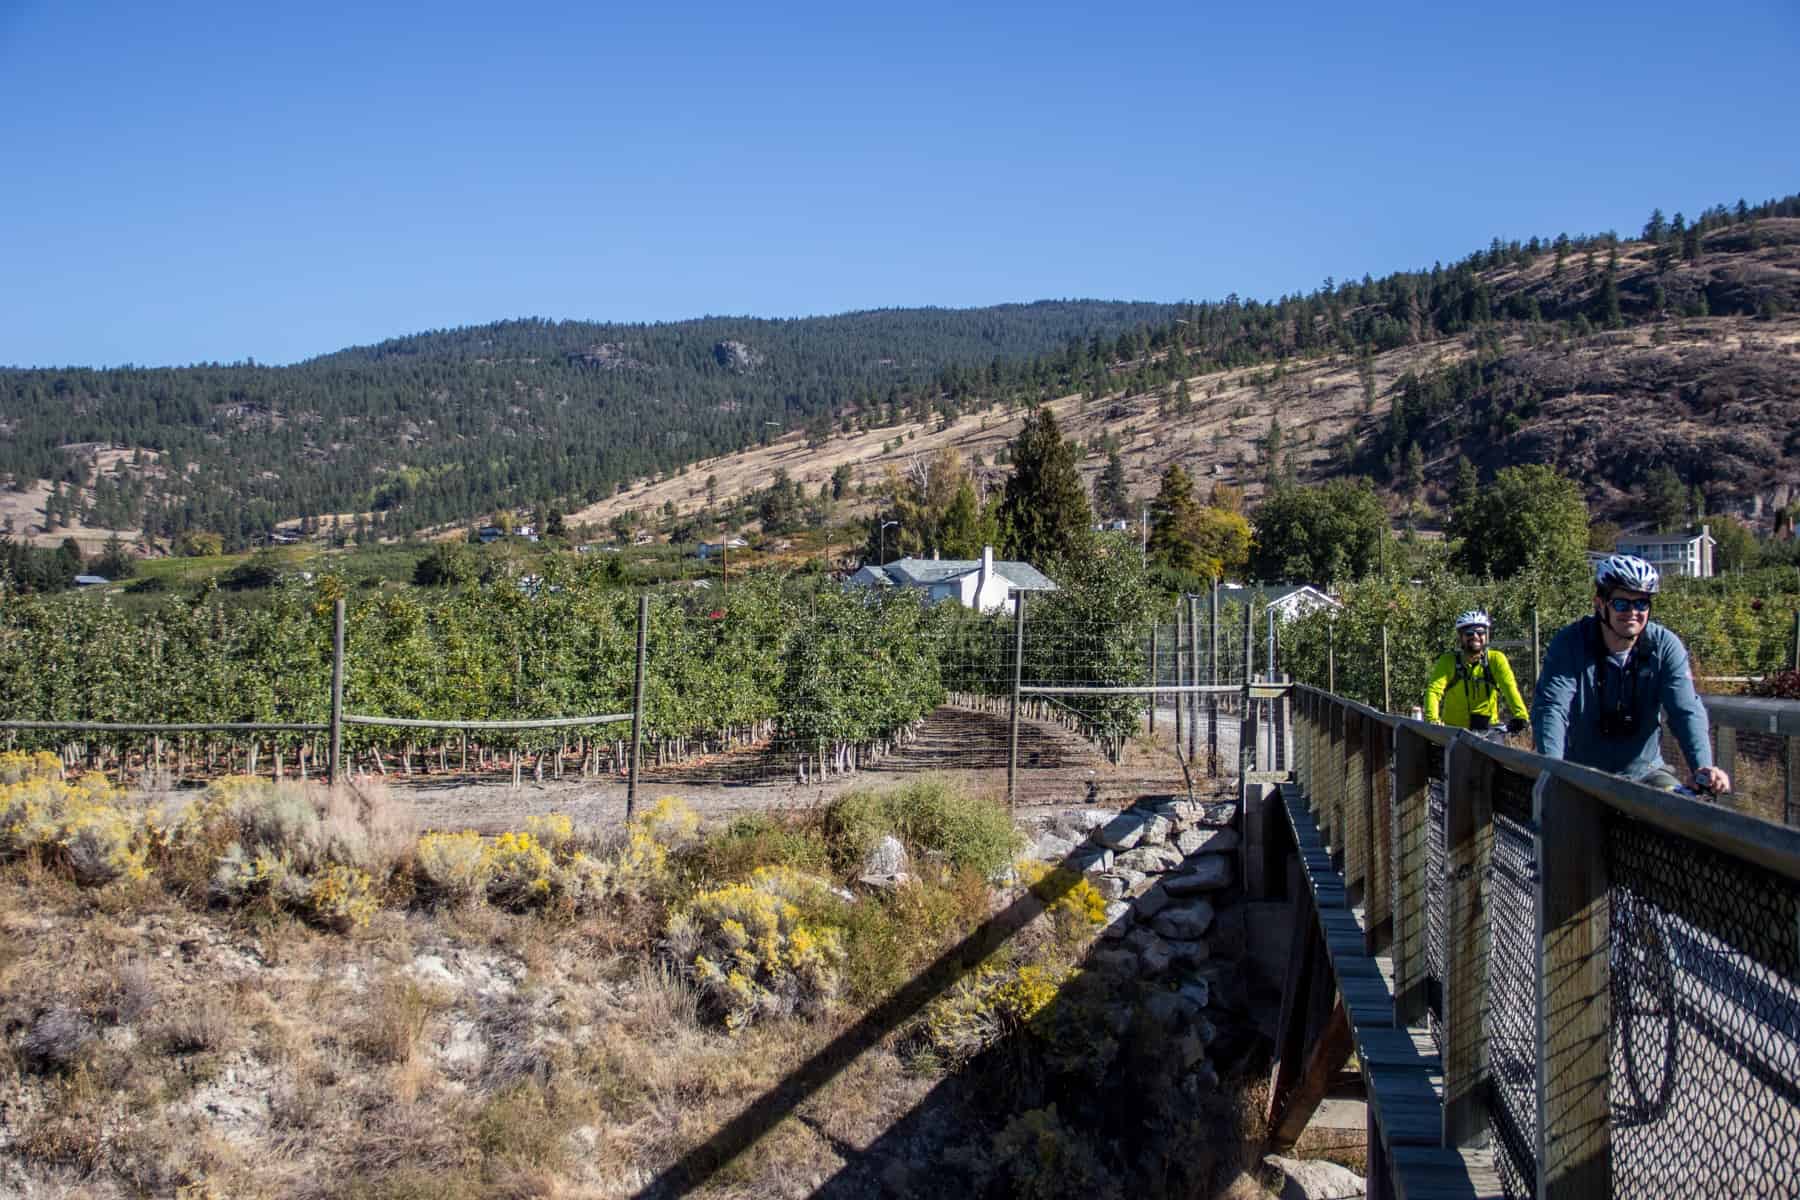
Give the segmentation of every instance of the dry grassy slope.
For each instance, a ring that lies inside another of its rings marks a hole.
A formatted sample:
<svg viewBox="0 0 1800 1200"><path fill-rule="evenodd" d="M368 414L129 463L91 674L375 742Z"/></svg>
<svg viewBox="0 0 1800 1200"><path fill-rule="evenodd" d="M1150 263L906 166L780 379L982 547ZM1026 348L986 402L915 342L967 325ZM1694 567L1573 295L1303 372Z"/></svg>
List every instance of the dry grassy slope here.
<svg viewBox="0 0 1800 1200"><path fill-rule="evenodd" d="M1590 502L1602 511L1617 511L1632 483L1659 465L1675 466L1687 478L1713 481L1714 501L1760 516L1800 495L1800 469L1786 462L1800 446L1800 238L1800 220L1766 220L1752 234L1732 227L1709 236L1701 263L1658 270L1647 243L1621 245L1617 279L1624 311L1633 318L1650 313L1659 284L1671 312L1703 292L1715 308L1755 306L1758 296L1774 295L1789 313L1767 321L1732 316L1670 320L1589 337L1566 347L1533 349L1518 332L1507 338L1501 371L1529 381L1547 397L1539 413L1503 442L1441 446L1426 465L1438 501L1461 452L1488 470L1528 462L1550 462L1587 483ZM1108 432L1121 437L1131 495L1142 502L1154 494L1162 469L1177 461L1199 480L1236 483L1254 500L1262 491L1257 445L1276 416L1305 481L1330 475L1329 450L1353 427L1365 435L1390 418L1393 383L1404 373L1458 362L1470 353L1470 338L1434 339L1376 356L1376 404L1365 414L1354 361L1343 355L1290 363L1277 381L1265 367L1190 377L1195 411L1185 418L1157 417L1155 398L1141 395L1085 406L1073 395L1052 402L1066 436L1090 446ZM652 515L667 501L683 514L705 507L707 477L716 476L721 500L749 495L767 486L779 468L814 491L841 463L852 463L857 484L878 485L886 471L948 446L990 465L980 474L992 486L1007 473L991 466L994 453L1018 431L1022 416L997 413L965 417L944 430L924 423L834 438L810 452L798 432L764 447L695 464L684 474L640 484L575 514L576 521L603 521L628 509ZM1591 270L1578 252L1556 273L1552 257L1484 273L1499 305L1517 293L1535 299L1548 316L1587 310L1598 290L1606 254L1598 252ZM1081 464L1090 488L1106 459L1091 449ZM908 439L899 451L884 451L897 433ZM871 511L877 502L865 497L852 511Z"/></svg>
<svg viewBox="0 0 1800 1200"><path fill-rule="evenodd" d="M1353 359L1339 356L1287 368L1280 380L1257 384L1270 371L1259 367L1192 377L1193 411L1187 418L1157 417L1155 397L1139 395L1087 405L1077 396L1065 396L1050 403L1066 436L1089 446L1109 432L1122 438L1121 453L1133 498L1148 501L1164 468L1177 461L1201 479L1241 484L1254 497L1261 489L1257 447L1274 417L1279 416L1285 445L1295 449L1304 472L1321 471L1334 439L1357 422L1384 417L1387 403L1379 399L1371 418L1362 413L1362 391ZM706 507L706 478L716 475L720 501L757 493L782 469L813 492L843 463L852 463L854 482L876 488L889 466L902 471L915 459L952 447L968 462L978 455L986 466L978 473L989 486L999 486L1008 470L991 466L996 453L1018 434L1024 414L1020 409L1010 417L999 411L963 417L943 430L928 422L833 438L816 450L807 450L803 434L792 433L766 447L696 463L687 472L638 486L574 513L570 520L602 522L629 509L652 515L667 501L686 514ZM1382 354L1375 359L1377 387L1383 394L1403 372L1457 359L1467 351L1458 343L1432 343ZM1096 447L1080 463L1089 489L1106 461ZM883 450L897 435L907 439L899 450ZM1236 466L1240 455L1249 468L1240 474ZM876 502L865 498L858 507L871 510Z"/></svg>

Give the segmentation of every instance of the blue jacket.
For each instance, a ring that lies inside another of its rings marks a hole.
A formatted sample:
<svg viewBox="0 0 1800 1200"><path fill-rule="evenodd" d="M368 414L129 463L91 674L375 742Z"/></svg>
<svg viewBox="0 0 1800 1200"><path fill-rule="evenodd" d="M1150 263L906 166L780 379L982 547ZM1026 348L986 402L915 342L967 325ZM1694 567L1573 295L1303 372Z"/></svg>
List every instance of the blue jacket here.
<svg viewBox="0 0 1800 1200"><path fill-rule="evenodd" d="M1550 642L1536 686L1531 718L1537 753L1640 780L1665 764L1660 754L1660 710L1668 716L1671 730L1694 772L1713 765L1706 714L1693 685L1687 651L1677 635L1655 622L1647 623L1624 672L1606 658L1596 618L1589 616L1562 628ZM1601 731L1602 710L1618 709L1635 715L1635 726L1630 734L1609 736Z"/></svg>

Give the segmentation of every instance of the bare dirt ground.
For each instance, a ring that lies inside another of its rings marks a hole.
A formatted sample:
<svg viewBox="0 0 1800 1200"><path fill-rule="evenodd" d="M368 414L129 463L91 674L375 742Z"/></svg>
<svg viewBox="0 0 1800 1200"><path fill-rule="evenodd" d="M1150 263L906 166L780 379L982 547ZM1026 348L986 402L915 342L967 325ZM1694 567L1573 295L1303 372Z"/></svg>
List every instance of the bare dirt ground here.
<svg viewBox="0 0 1800 1200"><path fill-rule="evenodd" d="M1008 727L1006 716L942 706L928 717L916 740L889 758L820 784L799 782L792 755L760 747L681 764L645 769L640 778L640 801L678 795L711 821L748 811L807 809L823 805L850 789L889 786L928 772L953 772L971 787L1002 798L1006 790ZM604 827L624 821L627 785L623 776L534 780L528 775L516 790L505 776L453 773L386 777L390 794L411 800L422 828L475 829L492 834L519 827L526 815L565 812L579 823ZM1084 738L1054 723L1021 720L1018 808L1028 810L1093 803L1122 807L1141 795L1181 792L1185 787L1166 720L1154 742L1145 735L1128 741L1122 763L1111 764ZM1195 778L1196 789L1210 786L1203 773Z"/></svg>

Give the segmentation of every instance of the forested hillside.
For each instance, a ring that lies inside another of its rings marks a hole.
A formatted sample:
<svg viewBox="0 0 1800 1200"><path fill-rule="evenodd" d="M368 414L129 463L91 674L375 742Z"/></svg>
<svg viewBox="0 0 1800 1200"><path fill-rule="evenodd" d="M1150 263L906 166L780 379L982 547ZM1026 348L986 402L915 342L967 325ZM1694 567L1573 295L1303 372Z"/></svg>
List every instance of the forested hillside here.
<svg viewBox="0 0 1800 1200"><path fill-rule="evenodd" d="M17 487L52 480L46 534L76 524L173 538L194 529L223 533L227 547L257 539L282 520L373 510L388 535L477 516L500 506L591 503L628 480L764 441L784 430L807 427L821 437L848 413L894 415L927 382L957 392L998 384L1004 371L1072 340L1106 339L1169 319L1166 305L1068 300L964 310L886 310L792 320L713 318L654 326L527 320L406 337L281 368L247 363L162 369L0 370L0 480Z"/></svg>
<svg viewBox="0 0 1800 1200"><path fill-rule="evenodd" d="M721 317L652 327L523 321L406 337L280 369L245 364L161 370L0 371L0 476L17 488L52 479L42 537L74 523L174 537L190 529L223 533L227 548L253 541L280 522L368 512L384 536L480 519L499 507L557 510L631 526L652 517L691 535L750 516L774 484L793 503L824 488L835 498L881 483L881 467L954 446L991 488L1022 411L1053 400L1093 483L1116 455L1102 515L1134 513L1170 465L1257 493L1271 482L1368 475L1386 487L1395 512L1443 499L1465 458L1484 476L1512 463L1547 462L1575 477L1605 515L1650 485L1764 520L1800 498L1784 466L1800 440L1800 195L1759 204L1715 205L1693 218L1653 211L1640 232L1500 240L1448 266L1342 281L1269 302L1239 299L1177 306L1067 302L968 310L890 310L784 322Z"/></svg>

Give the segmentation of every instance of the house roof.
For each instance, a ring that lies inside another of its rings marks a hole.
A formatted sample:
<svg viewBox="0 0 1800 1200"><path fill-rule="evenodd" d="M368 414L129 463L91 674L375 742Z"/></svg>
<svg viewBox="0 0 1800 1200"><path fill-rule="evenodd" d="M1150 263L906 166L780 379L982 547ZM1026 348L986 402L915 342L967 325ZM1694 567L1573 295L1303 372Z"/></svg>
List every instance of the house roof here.
<svg viewBox="0 0 1800 1200"><path fill-rule="evenodd" d="M1615 546L1630 545L1687 545L1703 538L1709 541L1713 541L1709 533L1699 533L1667 535L1659 534L1622 534L1616 539Z"/></svg>
<svg viewBox="0 0 1800 1200"><path fill-rule="evenodd" d="M1298 594L1305 593L1338 607L1338 602L1318 588L1303 584L1283 584L1279 585L1227 586L1220 589L1220 603L1241 604L1248 598L1264 604L1278 603Z"/></svg>
<svg viewBox="0 0 1800 1200"><path fill-rule="evenodd" d="M949 582L979 571L982 565L980 560L920 559L908 557L882 566L866 567L877 580L900 585L921 586ZM1025 591L1043 591L1056 590L1056 583L1027 563L1006 560L994 560L994 571L1013 588Z"/></svg>

